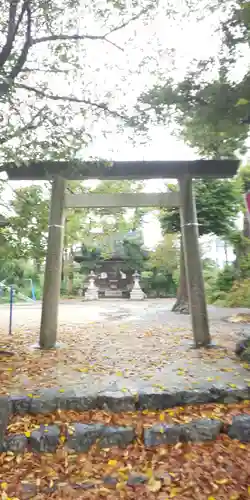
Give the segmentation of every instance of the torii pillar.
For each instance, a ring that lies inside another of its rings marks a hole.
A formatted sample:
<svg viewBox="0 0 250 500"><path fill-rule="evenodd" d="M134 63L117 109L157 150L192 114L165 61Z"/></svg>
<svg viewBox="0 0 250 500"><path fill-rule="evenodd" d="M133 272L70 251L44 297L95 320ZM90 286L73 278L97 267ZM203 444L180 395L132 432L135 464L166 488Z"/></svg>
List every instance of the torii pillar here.
<svg viewBox="0 0 250 500"><path fill-rule="evenodd" d="M58 322L58 309L60 298L61 272L62 266L63 239L64 235L64 218L65 196L65 191L66 183L65 179L60 176L55 176L52 182L52 188L50 210L48 233L48 245L45 270L42 309L40 333L40 348L45 349L50 349L56 346Z"/></svg>

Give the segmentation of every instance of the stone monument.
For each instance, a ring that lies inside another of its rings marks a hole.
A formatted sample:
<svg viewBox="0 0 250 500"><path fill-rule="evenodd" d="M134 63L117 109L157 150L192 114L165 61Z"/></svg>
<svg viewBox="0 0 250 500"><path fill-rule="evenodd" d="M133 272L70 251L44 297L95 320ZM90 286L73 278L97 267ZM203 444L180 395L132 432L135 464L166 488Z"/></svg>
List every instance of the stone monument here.
<svg viewBox="0 0 250 500"><path fill-rule="evenodd" d="M95 284L95 280L96 276L93 271L91 271L89 277L89 282L88 287L85 294L85 300L98 300L99 298L98 292L98 288Z"/></svg>
<svg viewBox="0 0 250 500"><path fill-rule="evenodd" d="M130 294L130 299L135 300L141 300L145 299L145 295L140 286L139 280L140 276L138 272L136 271L133 275L134 280L134 284L132 290Z"/></svg>

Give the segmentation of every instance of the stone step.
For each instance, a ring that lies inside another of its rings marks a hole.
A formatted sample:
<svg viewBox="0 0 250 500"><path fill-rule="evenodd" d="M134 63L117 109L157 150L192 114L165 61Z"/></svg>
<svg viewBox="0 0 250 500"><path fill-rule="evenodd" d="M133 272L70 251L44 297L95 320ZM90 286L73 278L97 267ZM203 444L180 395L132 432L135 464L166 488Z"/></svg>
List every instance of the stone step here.
<svg viewBox="0 0 250 500"><path fill-rule="evenodd" d="M222 434L227 434L230 438L239 440L244 443L250 442L250 415L241 414L233 417L232 425L224 425L224 421L217 419L204 419L194 420L185 424L178 424L168 425L164 423L157 423L149 427L144 428L140 436L136 429L131 426L126 426L122 427L106 425L97 423L73 423L66 426L66 431L64 423L64 431L57 425L41 425L36 429L31 432L27 432L19 434L6 434L3 438L1 445L1 452L11 452L17 454L27 451L50 453L55 452L59 446L66 448L68 452L81 453L88 452L91 447L95 445L100 448L125 447L139 440L144 444L146 448L162 445L174 445L178 443L214 441Z"/></svg>
<svg viewBox="0 0 250 500"><path fill-rule="evenodd" d="M151 386L142 389L138 388L138 391L120 388L114 389L109 387L105 390L98 393L87 393L85 389L73 388L66 389L54 388L36 390L31 394L7 396L0 396L0 409L6 407L11 414L18 414L23 415L27 413L36 414L44 414L53 412L58 409L67 410L83 411L101 409L117 413L142 410L146 409L151 410L162 410L179 406L213 403L235 403L250 399L250 385L236 386L232 387L232 384L227 386L218 384L192 389L178 389L171 391Z"/></svg>
<svg viewBox="0 0 250 500"><path fill-rule="evenodd" d="M201 387L194 390L179 390L172 392L151 387L135 392L108 389L97 394L88 394L85 390L75 389L63 390L59 388L44 389L38 390L31 394L12 396L0 396L0 446L3 445L4 437L10 418L14 415L20 415L24 416L28 414L34 415L55 413L58 410L72 410L78 412L82 412L92 410L103 410L106 412L119 413L143 411L150 410L154 411L189 405L200 405L210 403L236 403L250 399L250 387L237 387L233 388L218 385L209 387Z"/></svg>

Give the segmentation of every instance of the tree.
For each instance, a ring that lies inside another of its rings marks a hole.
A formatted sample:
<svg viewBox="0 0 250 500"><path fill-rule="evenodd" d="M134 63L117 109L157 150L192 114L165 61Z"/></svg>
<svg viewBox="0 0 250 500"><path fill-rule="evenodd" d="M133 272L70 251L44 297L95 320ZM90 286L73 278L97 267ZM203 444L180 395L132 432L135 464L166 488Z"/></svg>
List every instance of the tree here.
<svg viewBox="0 0 250 500"><path fill-rule="evenodd" d="M130 24L140 19L146 19L154 2L149 1L135 2L128 6L125 0L103 2L103 3L74 0L68 0L44 2L40 0L2 0L1 5L2 14L0 24L1 41L0 54L0 128L1 162L10 161L24 162L33 159L74 157L91 138L88 126L102 117L127 118L115 105L112 93L113 85L111 79L105 86L103 77L98 75L99 68L114 69L109 56L109 64L106 50L122 52L128 50L126 42L123 47L117 45L117 36L120 30L126 30ZM102 54L100 65L95 58L91 57L92 45Z"/></svg>
<svg viewBox="0 0 250 500"><path fill-rule="evenodd" d="M231 232L240 209L241 205L241 198L239 188L239 184L234 180L201 180L195 182L194 186L195 190L197 215L199 227L199 236L212 233L219 236L228 236ZM181 240L180 269L180 280L177 295L177 300L173 308L174 311L178 311L186 314L189 310L185 268L183 246ZM179 208L171 208L173 209L162 210L161 217L161 223L164 234L172 233L181 233Z"/></svg>
<svg viewBox="0 0 250 500"><path fill-rule="evenodd" d="M5 273L4 267L7 271L7 260L13 269L14 262L16 270L21 255L24 261L33 260L36 266L37 274L40 274L40 270L45 258L47 247L48 217L49 207L49 183L45 185L33 185L13 190L13 196L6 208L12 211L13 215L9 217L9 226L1 230L2 242L0 256L1 262L6 263L1 272ZM134 209L129 215L127 209L122 207L117 209L67 209L66 214L62 279L68 294L72 293L73 285L73 274L74 246L82 242L88 243L90 239L92 244L103 246L103 252L108 251L103 244L105 237L119 231L125 232L134 228L137 217ZM143 183L127 181L111 182L102 182L94 188L88 188L84 182L69 181L67 189L70 193L100 192L102 193L129 192L143 189ZM137 257L137 248L133 254L133 249L128 242L127 249L128 256L131 263L131 253Z"/></svg>
<svg viewBox="0 0 250 500"><path fill-rule="evenodd" d="M174 127L174 134L196 150L202 157L215 159L233 157L246 151L246 140L248 136L248 126L246 118L250 110L250 73L247 67L240 80L233 77L233 67L236 67L242 47L249 48L250 2L235 1L233 6L222 0L218 0L215 8L224 15L218 17L218 31L221 37L221 49L218 54L209 60L191 61L190 68L182 81L178 81L176 77L160 74L156 85L140 96L137 106L137 123L143 127L149 122L168 123ZM234 188L233 184L219 181L196 183L196 199L200 234L206 234L210 232L224 236L229 236L230 221L235 218L235 211L240 210L240 199ZM176 307L186 309L187 295L183 251L181 251L181 279ZM179 216L177 211L171 211L169 220L165 218L165 225L170 226L175 230L179 230ZM227 197L234 203L231 207L227 201Z"/></svg>
<svg viewBox="0 0 250 500"><path fill-rule="evenodd" d="M218 20L217 31L221 41L221 47L218 53L207 60L190 60L189 68L183 80L177 80L175 76L159 74L158 81L152 88L141 94L137 104L138 121L147 122L151 111L150 117L158 122L167 121L174 125L174 134L182 139L204 157L209 158L226 158L235 156L237 152L246 153L246 140L249 128L250 102L250 74L248 62L244 65L244 54L249 52L250 39L249 35L250 21L250 3L236 0L233 5L223 0L217 1ZM152 118L152 110L154 114Z"/></svg>
<svg viewBox="0 0 250 500"><path fill-rule="evenodd" d="M155 250L149 253L149 257L144 266L144 271L142 274L142 284L147 294L151 295L164 297L173 296L176 292L176 281L178 277L177 269L178 271L179 250L178 239L177 235L168 233L164 235L163 240L159 242Z"/></svg>
<svg viewBox="0 0 250 500"><path fill-rule="evenodd" d="M47 241L48 217L48 199L42 186L34 185L27 188L16 189L14 193L15 195L10 204L10 208L14 211L14 215L9 218L10 226L6 228L5 235L17 258L21 257L26 260L31 259L35 261L38 273L40 272L40 267L46 255Z"/></svg>

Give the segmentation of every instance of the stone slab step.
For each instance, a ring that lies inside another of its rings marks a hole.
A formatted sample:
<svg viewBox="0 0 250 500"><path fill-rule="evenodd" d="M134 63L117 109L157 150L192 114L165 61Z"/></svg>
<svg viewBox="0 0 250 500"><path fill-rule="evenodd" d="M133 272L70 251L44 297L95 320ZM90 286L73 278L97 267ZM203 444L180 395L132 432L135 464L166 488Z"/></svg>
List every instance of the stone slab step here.
<svg viewBox="0 0 250 500"><path fill-rule="evenodd" d="M69 451L76 453L82 453L87 452L94 444L101 448L110 448L115 446L122 447L126 447L134 442L138 439L142 439L145 447L153 447L164 444L170 445L174 445L180 442L199 442L212 441L218 438L222 433L227 434L230 438L239 440L244 443L250 442L250 415L242 415L233 417L232 425L225 427L221 420L211 419L199 419L186 424L167 425L158 423L150 427L143 430L143 436L138 436L134 427L118 427L93 423L88 424L78 423L71 424L62 435L59 425L42 425L30 433L6 435L1 444L1 451L5 452L22 453L28 450L35 452L54 453L59 446L63 446Z"/></svg>
<svg viewBox="0 0 250 500"><path fill-rule="evenodd" d="M38 414L42 413L44 414L53 412L58 409L67 410L83 411L95 409L100 409L118 413L148 409L149 410L162 410L179 406L212 403L237 403L237 402L250 399L250 386L233 387L216 384L218 385L205 386L194 389L179 390L173 391L163 390L153 387L143 388L143 390L133 391L108 388L104 391L88 394L86 390L78 389L65 389L55 388L36 390L33 394L6 396L0 396L0 409L7 406L10 413L24 415L25 413Z"/></svg>
<svg viewBox="0 0 250 500"><path fill-rule="evenodd" d="M149 387L134 393L108 389L96 394L88 394L85 390L75 389L64 390L57 388L43 389L35 391L33 394L6 396L0 396L0 446L2 445L10 417L13 415L22 415L29 414L33 415L53 413L58 410L73 410L79 412L97 409L115 413L131 412L135 412L139 410L163 410L179 406L204 404L209 403L235 403L250 399L250 387L246 386L232 388L219 385L213 385L209 387L201 387L194 390L176 390L174 393L166 390L159 390L154 387Z"/></svg>

